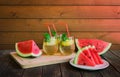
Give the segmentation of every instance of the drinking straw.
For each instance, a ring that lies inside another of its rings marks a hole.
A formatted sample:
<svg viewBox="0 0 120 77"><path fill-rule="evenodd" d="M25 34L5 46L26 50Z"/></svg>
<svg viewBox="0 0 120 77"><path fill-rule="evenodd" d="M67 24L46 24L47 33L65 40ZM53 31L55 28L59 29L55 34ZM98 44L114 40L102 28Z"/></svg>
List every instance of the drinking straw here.
<svg viewBox="0 0 120 77"><path fill-rule="evenodd" d="M57 33L57 32L56 28L54 24L52 24L52 26L55 32Z"/></svg>
<svg viewBox="0 0 120 77"><path fill-rule="evenodd" d="M52 37L51 30L49 26L47 26L48 28L48 32L49 30L50 37Z"/></svg>
<svg viewBox="0 0 120 77"><path fill-rule="evenodd" d="M68 37L70 37L69 29L68 28L68 24L66 23L61 22L60 24L66 25L65 26L67 33Z"/></svg>
<svg viewBox="0 0 120 77"><path fill-rule="evenodd" d="M47 26L50 36L51 37L52 37L51 28L50 30L49 24L44 24Z"/></svg>
<svg viewBox="0 0 120 77"><path fill-rule="evenodd" d="M68 28L68 24L66 24L66 30L68 34L68 37L70 37L69 29Z"/></svg>

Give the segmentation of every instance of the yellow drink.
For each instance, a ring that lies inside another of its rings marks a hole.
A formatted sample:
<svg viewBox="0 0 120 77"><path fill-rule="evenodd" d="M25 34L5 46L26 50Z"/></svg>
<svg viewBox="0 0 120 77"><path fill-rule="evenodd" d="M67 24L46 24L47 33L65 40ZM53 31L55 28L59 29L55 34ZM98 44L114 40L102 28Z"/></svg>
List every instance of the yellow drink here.
<svg viewBox="0 0 120 77"><path fill-rule="evenodd" d="M58 46L57 39L56 40L53 36L50 41L51 42L45 42L44 40L43 45L43 50L46 54L50 55L54 55L58 50Z"/></svg>
<svg viewBox="0 0 120 77"><path fill-rule="evenodd" d="M61 41L60 45L59 49L60 47L60 52L64 55L69 55L73 53L75 49L75 46L74 41L71 37L70 39L65 41Z"/></svg>

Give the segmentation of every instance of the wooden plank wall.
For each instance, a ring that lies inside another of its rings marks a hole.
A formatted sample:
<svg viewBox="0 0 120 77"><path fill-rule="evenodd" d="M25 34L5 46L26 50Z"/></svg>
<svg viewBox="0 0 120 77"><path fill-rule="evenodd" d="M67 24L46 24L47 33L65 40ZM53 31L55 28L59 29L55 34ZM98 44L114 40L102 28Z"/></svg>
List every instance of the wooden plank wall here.
<svg viewBox="0 0 120 77"><path fill-rule="evenodd" d="M116 49L120 49L119 46L120 48L120 0L0 0L0 45L0 49L14 49L14 46L15 42L20 41L32 39L36 41L40 47L42 46L43 34L43 33L47 31L47 29L44 25L44 23L50 22L55 24L59 33L65 32L65 28L59 24L57 23L61 22L65 22L69 24L69 27L71 35L76 37L77 38L95 38L103 40L110 42L114 43L113 44L112 48Z"/></svg>

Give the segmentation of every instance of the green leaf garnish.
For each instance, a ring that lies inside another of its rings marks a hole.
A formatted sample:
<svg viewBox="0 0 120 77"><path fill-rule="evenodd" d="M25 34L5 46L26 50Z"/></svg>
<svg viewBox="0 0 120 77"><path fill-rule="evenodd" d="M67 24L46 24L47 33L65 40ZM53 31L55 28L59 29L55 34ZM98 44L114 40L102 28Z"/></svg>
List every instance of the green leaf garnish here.
<svg viewBox="0 0 120 77"><path fill-rule="evenodd" d="M69 39L68 38L66 34L64 33L63 32L61 39L63 40L61 41L65 41Z"/></svg>
<svg viewBox="0 0 120 77"><path fill-rule="evenodd" d="M56 38L56 34L57 35L55 31L52 30L51 32L53 37L54 35Z"/></svg>
<svg viewBox="0 0 120 77"><path fill-rule="evenodd" d="M50 34L49 33L46 33L44 34L45 42L50 42Z"/></svg>

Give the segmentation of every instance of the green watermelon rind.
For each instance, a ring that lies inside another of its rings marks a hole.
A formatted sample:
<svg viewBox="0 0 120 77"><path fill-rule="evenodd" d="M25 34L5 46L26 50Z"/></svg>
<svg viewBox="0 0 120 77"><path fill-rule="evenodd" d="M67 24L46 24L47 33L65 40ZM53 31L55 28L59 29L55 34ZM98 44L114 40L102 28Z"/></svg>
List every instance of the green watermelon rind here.
<svg viewBox="0 0 120 77"><path fill-rule="evenodd" d="M109 43L108 46L101 52L97 54L102 55L107 52L110 48L112 44L113 43Z"/></svg>
<svg viewBox="0 0 120 77"><path fill-rule="evenodd" d="M24 54L19 51L18 47L18 43L16 43L15 46L17 54L22 57L28 57L32 56L33 57L37 57L41 55L42 55L42 51L40 50L39 52L41 53L37 54L32 53L28 54Z"/></svg>
<svg viewBox="0 0 120 77"><path fill-rule="evenodd" d="M102 55L107 52L110 48L112 44L113 43L108 43L108 46L101 52L97 54ZM78 50L82 50L82 48L80 46L79 48L78 39L75 39L75 43L78 49Z"/></svg>
<svg viewBox="0 0 120 77"><path fill-rule="evenodd" d="M73 63L76 64L77 64L78 58L81 52L87 48L85 47L83 48L82 49L77 51L76 55L75 55Z"/></svg>
<svg viewBox="0 0 120 77"><path fill-rule="evenodd" d="M78 57L79 55L82 51L80 49L76 54L74 58L74 59L73 63L76 64L77 64Z"/></svg>
<svg viewBox="0 0 120 77"><path fill-rule="evenodd" d="M75 43L77 48L79 49L77 50L81 50L83 48L80 48L78 43L78 39L75 39Z"/></svg>
<svg viewBox="0 0 120 77"><path fill-rule="evenodd" d="M31 52L30 54L24 54L19 51L18 47L18 43L16 43L15 46L16 51L19 56L24 57L28 57L32 56Z"/></svg>
<svg viewBox="0 0 120 77"><path fill-rule="evenodd" d="M41 53L37 54L32 53L30 54L34 57L37 57L41 55L42 55L42 51L40 50L39 52Z"/></svg>

